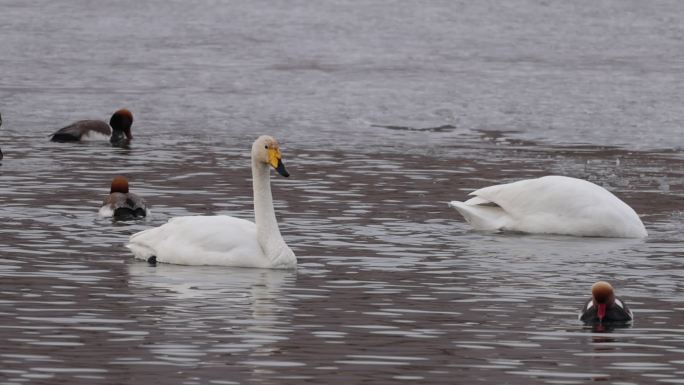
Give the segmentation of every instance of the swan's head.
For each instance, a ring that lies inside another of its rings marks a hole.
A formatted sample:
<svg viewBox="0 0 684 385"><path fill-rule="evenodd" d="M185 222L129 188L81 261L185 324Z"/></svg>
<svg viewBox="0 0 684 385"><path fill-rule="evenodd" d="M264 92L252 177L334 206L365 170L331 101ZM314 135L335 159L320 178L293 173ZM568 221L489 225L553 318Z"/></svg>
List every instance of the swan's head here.
<svg viewBox="0 0 684 385"><path fill-rule="evenodd" d="M123 108L115 112L112 116L110 120L110 125L114 131L115 130L123 131L127 139L132 139L131 126L133 122L133 116L131 112L127 109Z"/></svg>
<svg viewBox="0 0 684 385"><path fill-rule="evenodd" d="M111 186L110 193L114 193L116 192L126 194L129 192L128 179L122 176L116 176L112 181Z"/></svg>
<svg viewBox="0 0 684 385"><path fill-rule="evenodd" d="M273 137L264 135L256 139L252 147L252 158L256 161L272 166L281 176L288 177L289 175L282 161L278 142Z"/></svg>
<svg viewBox="0 0 684 385"><path fill-rule="evenodd" d="M596 303L597 309L597 315L600 321L605 317L606 312L606 308L613 303L615 298L614 293L613 287L608 283L604 281L600 281L595 283L592 287L592 300Z"/></svg>

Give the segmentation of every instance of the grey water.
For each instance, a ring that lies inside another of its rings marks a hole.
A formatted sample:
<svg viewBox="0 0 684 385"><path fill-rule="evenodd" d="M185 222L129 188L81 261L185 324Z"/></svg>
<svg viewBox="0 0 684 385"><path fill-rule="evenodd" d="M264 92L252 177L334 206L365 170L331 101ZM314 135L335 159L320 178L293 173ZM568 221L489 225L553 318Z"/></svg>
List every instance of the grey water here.
<svg viewBox="0 0 684 385"><path fill-rule="evenodd" d="M684 129L684 26L680 20L684 5L675 1L550 2L517 0L508 2L292 1L6 1L0 2L0 147L5 155L0 164L0 384L162 384L441 383L576 384L598 381L609 384L684 383L684 242ZM252 217L249 148L254 137L265 133L278 137L291 178L272 177L276 210L283 236L300 259L297 271L158 265L135 262L124 246L129 235L179 215L229 214L248 219ZM482 186L555 173L582 178L606 187L637 210L650 233L644 241L474 232L446 203ZM50 143L47 134L78 119L104 119L123 106L135 114L131 147L114 149L106 141L77 144ZM602 330L582 325L575 319L594 281L609 280L636 314L632 327ZM113 175L129 177L132 190L152 203L152 215L142 222L114 222L96 216Z"/></svg>

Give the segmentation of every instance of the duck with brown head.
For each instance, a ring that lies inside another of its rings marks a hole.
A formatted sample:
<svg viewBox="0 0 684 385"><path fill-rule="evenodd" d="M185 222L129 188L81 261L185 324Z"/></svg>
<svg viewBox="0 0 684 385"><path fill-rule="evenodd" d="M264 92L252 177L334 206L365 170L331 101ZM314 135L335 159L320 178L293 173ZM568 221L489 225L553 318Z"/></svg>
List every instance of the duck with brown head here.
<svg viewBox="0 0 684 385"><path fill-rule="evenodd" d="M592 298L585 304L579 317L580 320L586 323L593 324L624 323L629 322L633 320L633 313L624 302L615 296L613 287L607 282L599 281L592 286Z"/></svg>
<svg viewBox="0 0 684 385"><path fill-rule="evenodd" d="M131 112L124 108L115 112L110 119L109 124L100 120L84 120L78 121L57 131L51 135L51 141L58 142L70 142L81 141L98 136L104 136L108 137L111 144L117 146L127 144L132 139L131 126L133 122L133 116Z"/></svg>
<svg viewBox="0 0 684 385"><path fill-rule="evenodd" d="M128 180L122 176L116 176L112 181L109 195L104 199L103 204L99 211L99 215L103 217L111 217L117 220L126 220L142 218L146 216L150 212L144 199L137 195L129 192Z"/></svg>

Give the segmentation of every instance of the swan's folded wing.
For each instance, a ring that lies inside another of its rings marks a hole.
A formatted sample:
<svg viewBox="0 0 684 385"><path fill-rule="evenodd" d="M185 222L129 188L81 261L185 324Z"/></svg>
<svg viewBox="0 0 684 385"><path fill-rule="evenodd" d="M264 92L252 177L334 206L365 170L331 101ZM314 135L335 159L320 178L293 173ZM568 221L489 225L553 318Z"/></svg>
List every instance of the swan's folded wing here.
<svg viewBox="0 0 684 385"><path fill-rule="evenodd" d="M475 191L469 194L499 206L513 218L520 218L530 215L539 215L563 213L578 213L601 202L601 198L606 191L591 183L578 179L559 176L546 176L540 178L523 180L510 183L490 186Z"/></svg>
<svg viewBox="0 0 684 385"><path fill-rule="evenodd" d="M152 256L159 262L189 265L215 265L259 267L267 262L256 237L256 227L253 222L227 216L191 216L173 218L164 225L137 233L131 236L127 246L134 254L136 258L145 260Z"/></svg>
<svg viewBox="0 0 684 385"><path fill-rule="evenodd" d="M501 229L505 226L508 220L507 214L498 206L489 204L491 203L478 198L474 198L465 202L455 201L449 202L449 206L457 210L466 220L474 228L478 230L486 230L488 231Z"/></svg>
<svg viewBox="0 0 684 385"><path fill-rule="evenodd" d="M531 180L525 180L516 182L485 187L468 194L475 197L468 201L477 199L479 204L493 203L502 208L502 210L515 214L517 212L525 209L525 208L534 204L534 197L529 188L537 187L527 182Z"/></svg>

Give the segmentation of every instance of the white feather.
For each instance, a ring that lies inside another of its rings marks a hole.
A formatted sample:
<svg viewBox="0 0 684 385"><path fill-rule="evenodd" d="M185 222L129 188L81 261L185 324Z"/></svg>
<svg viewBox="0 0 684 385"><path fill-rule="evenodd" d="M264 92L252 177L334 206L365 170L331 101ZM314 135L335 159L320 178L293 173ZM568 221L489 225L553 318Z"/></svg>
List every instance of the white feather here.
<svg viewBox="0 0 684 385"><path fill-rule="evenodd" d="M108 218L113 216L114 214L114 210L108 205L103 205L100 209L98 213L99 216L103 218Z"/></svg>

